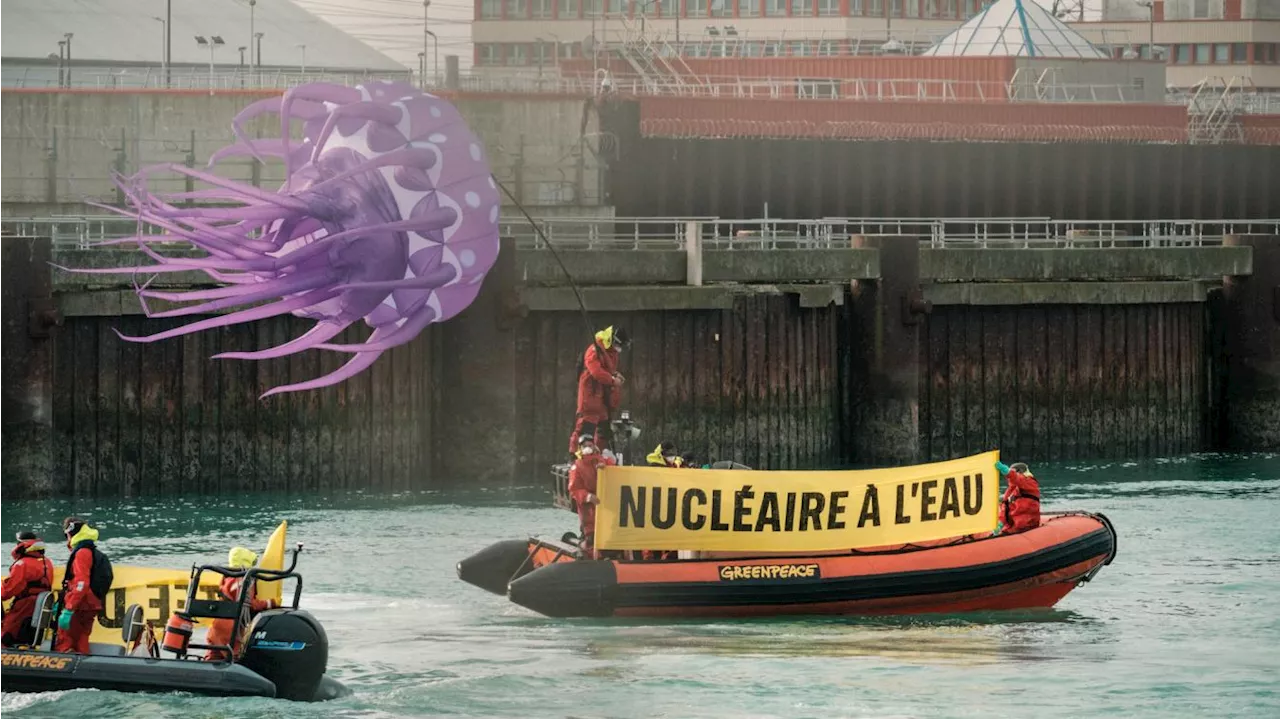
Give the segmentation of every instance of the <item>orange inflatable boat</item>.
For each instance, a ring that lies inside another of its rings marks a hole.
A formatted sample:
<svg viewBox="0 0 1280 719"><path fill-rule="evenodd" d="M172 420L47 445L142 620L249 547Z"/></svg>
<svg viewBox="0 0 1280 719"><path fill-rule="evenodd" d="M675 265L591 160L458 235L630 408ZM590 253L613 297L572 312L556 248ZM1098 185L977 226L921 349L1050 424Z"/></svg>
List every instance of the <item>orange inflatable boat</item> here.
<svg viewBox="0 0 1280 719"><path fill-rule="evenodd" d="M1110 521L1103 514L1078 513L1044 514L1042 526L1016 535L974 535L926 543L799 556L720 554L665 561L584 560L568 534L560 542L534 539L499 542L458 563L459 578L494 593L506 595L514 603L551 617L710 617L827 614L888 614L947 613L1051 607L1075 587L1089 580L1115 557L1117 539Z"/></svg>

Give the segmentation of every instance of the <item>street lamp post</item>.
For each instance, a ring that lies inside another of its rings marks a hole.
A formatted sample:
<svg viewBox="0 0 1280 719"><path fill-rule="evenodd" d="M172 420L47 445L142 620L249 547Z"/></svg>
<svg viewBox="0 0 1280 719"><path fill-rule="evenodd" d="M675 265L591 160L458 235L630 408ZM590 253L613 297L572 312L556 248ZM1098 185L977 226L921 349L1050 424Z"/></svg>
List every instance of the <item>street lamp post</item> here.
<svg viewBox="0 0 1280 719"><path fill-rule="evenodd" d="M432 34L428 27L428 20L430 0L423 0L423 6L424 10L423 17L423 45L422 49L423 57L423 85L425 90L426 80L426 75L425 71L426 67L426 55L429 49L429 39ZM435 67L438 71L438 62ZM437 54L438 52L438 39L437 41Z"/></svg>
<svg viewBox="0 0 1280 719"><path fill-rule="evenodd" d="M73 33L65 33L64 37L66 45L66 86L71 88L72 76L72 71L71 64L72 54L71 52Z"/></svg>
<svg viewBox="0 0 1280 719"><path fill-rule="evenodd" d="M304 76L306 72L306 43L301 43L296 45L301 51L301 72Z"/></svg>
<svg viewBox="0 0 1280 719"><path fill-rule="evenodd" d="M432 74L433 82L438 85L440 83L439 74L439 40L437 35L432 31L427 31L432 41L433 58L432 61Z"/></svg>
<svg viewBox="0 0 1280 719"><path fill-rule="evenodd" d="M1139 0L1136 4L1147 8L1149 12L1149 34L1148 51L1149 59L1154 60L1156 55L1155 51L1154 36L1154 0Z"/></svg>
<svg viewBox="0 0 1280 719"><path fill-rule="evenodd" d="M255 33L254 38L256 46L256 61L254 64L255 71L260 73L261 61L262 39L265 33L260 31Z"/></svg>
<svg viewBox="0 0 1280 719"><path fill-rule="evenodd" d="M166 7L164 25L164 83L166 88L170 86L171 82L171 30L172 26L171 19L171 4L172 0L166 0Z"/></svg>
<svg viewBox="0 0 1280 719"><path fill-rule="evenodd" d="M214 54L217 49L225 45L224 40L218 35L212 35L208 40L203 36L195 36L198 45L202 47L208 47L210 54L209 71L210 95L214 94L215 82L215 75Z"/></svg>
<svg viewBox="0 0 1280 719"><path fill-rule="evenodd" d="M162 23L162 80L168 76L168 59L167 54L168 26L167 21L163 18L156 16L150 18Z"/></svg>
<svg viewBox="0 0 1280 719"><path fill-rule="evenodd" d="M66 40L61 40L57 42L59 46L58 63L58 86L62 88L65 84L65 66Z"/></svg>
<svg viewBox="0 0 1280 719"><path fill-rule="evenodd" d="M250 36L251 44L256 35L255 31L256 11L256 4L257 0L249 0L250 14ZM252 51L250 51L250 65L252 70L256 65Z"/></svg>

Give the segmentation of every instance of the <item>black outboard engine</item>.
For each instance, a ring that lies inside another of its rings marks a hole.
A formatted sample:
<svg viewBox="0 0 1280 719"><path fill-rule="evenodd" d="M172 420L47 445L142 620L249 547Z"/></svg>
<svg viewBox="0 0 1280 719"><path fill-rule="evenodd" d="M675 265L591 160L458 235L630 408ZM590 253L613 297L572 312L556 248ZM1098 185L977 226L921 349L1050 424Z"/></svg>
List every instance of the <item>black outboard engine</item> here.
<svg viewBox="0 0 1280 719"><path fill-rule="evenodd" d="M276 684L276 697L297 701L314 701L327 669L328 647L327 635L321 624L307 611L289 608L265 610L255 617L246 636L244 651L238 663Z"/></svg>

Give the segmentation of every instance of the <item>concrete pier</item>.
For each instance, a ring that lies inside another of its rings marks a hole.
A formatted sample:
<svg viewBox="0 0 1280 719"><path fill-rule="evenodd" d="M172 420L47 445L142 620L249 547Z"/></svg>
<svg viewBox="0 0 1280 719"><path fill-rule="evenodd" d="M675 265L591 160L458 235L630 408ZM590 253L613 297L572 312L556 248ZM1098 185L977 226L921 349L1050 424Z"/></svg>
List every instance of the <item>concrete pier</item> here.
<svg viewBox="0 0 1280 719"><path fill-rule="evenodd" d="M1226 353L1225 442L1227 448L1238 450L1280 450L1280 236L1238 236L1225 238L1226 246L1251 249L1252 271L1250 275L1226 275L1223 282Z"/></svg>

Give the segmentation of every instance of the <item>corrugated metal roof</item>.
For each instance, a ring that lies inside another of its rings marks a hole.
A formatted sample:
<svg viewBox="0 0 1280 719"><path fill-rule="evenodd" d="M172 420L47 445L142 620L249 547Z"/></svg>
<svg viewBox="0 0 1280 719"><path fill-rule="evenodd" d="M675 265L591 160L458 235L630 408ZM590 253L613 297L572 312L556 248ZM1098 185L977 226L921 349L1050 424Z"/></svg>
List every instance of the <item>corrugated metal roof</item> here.
<svg viewBox="0 0 1280 719"><path fill-rule="evenodd" d="M72 33L72 62L161 64L164 26L158 19L166 14L166 0L4 0L0 42L4 60L43 59L58 53L58 43L67 32ZM302 60L301 44L305 44L307 69L405 71L405 66L287 0L260 0L254 9L254 31L263 33L261 65L266 67L299 66ZM239 46L251 46L250 8L247 0L172 0L171 60L174 65L209 63L209 48L198 45L195 36L221 35L226 45L214 52L215 64L233 66L240 64Z"/></svg>

